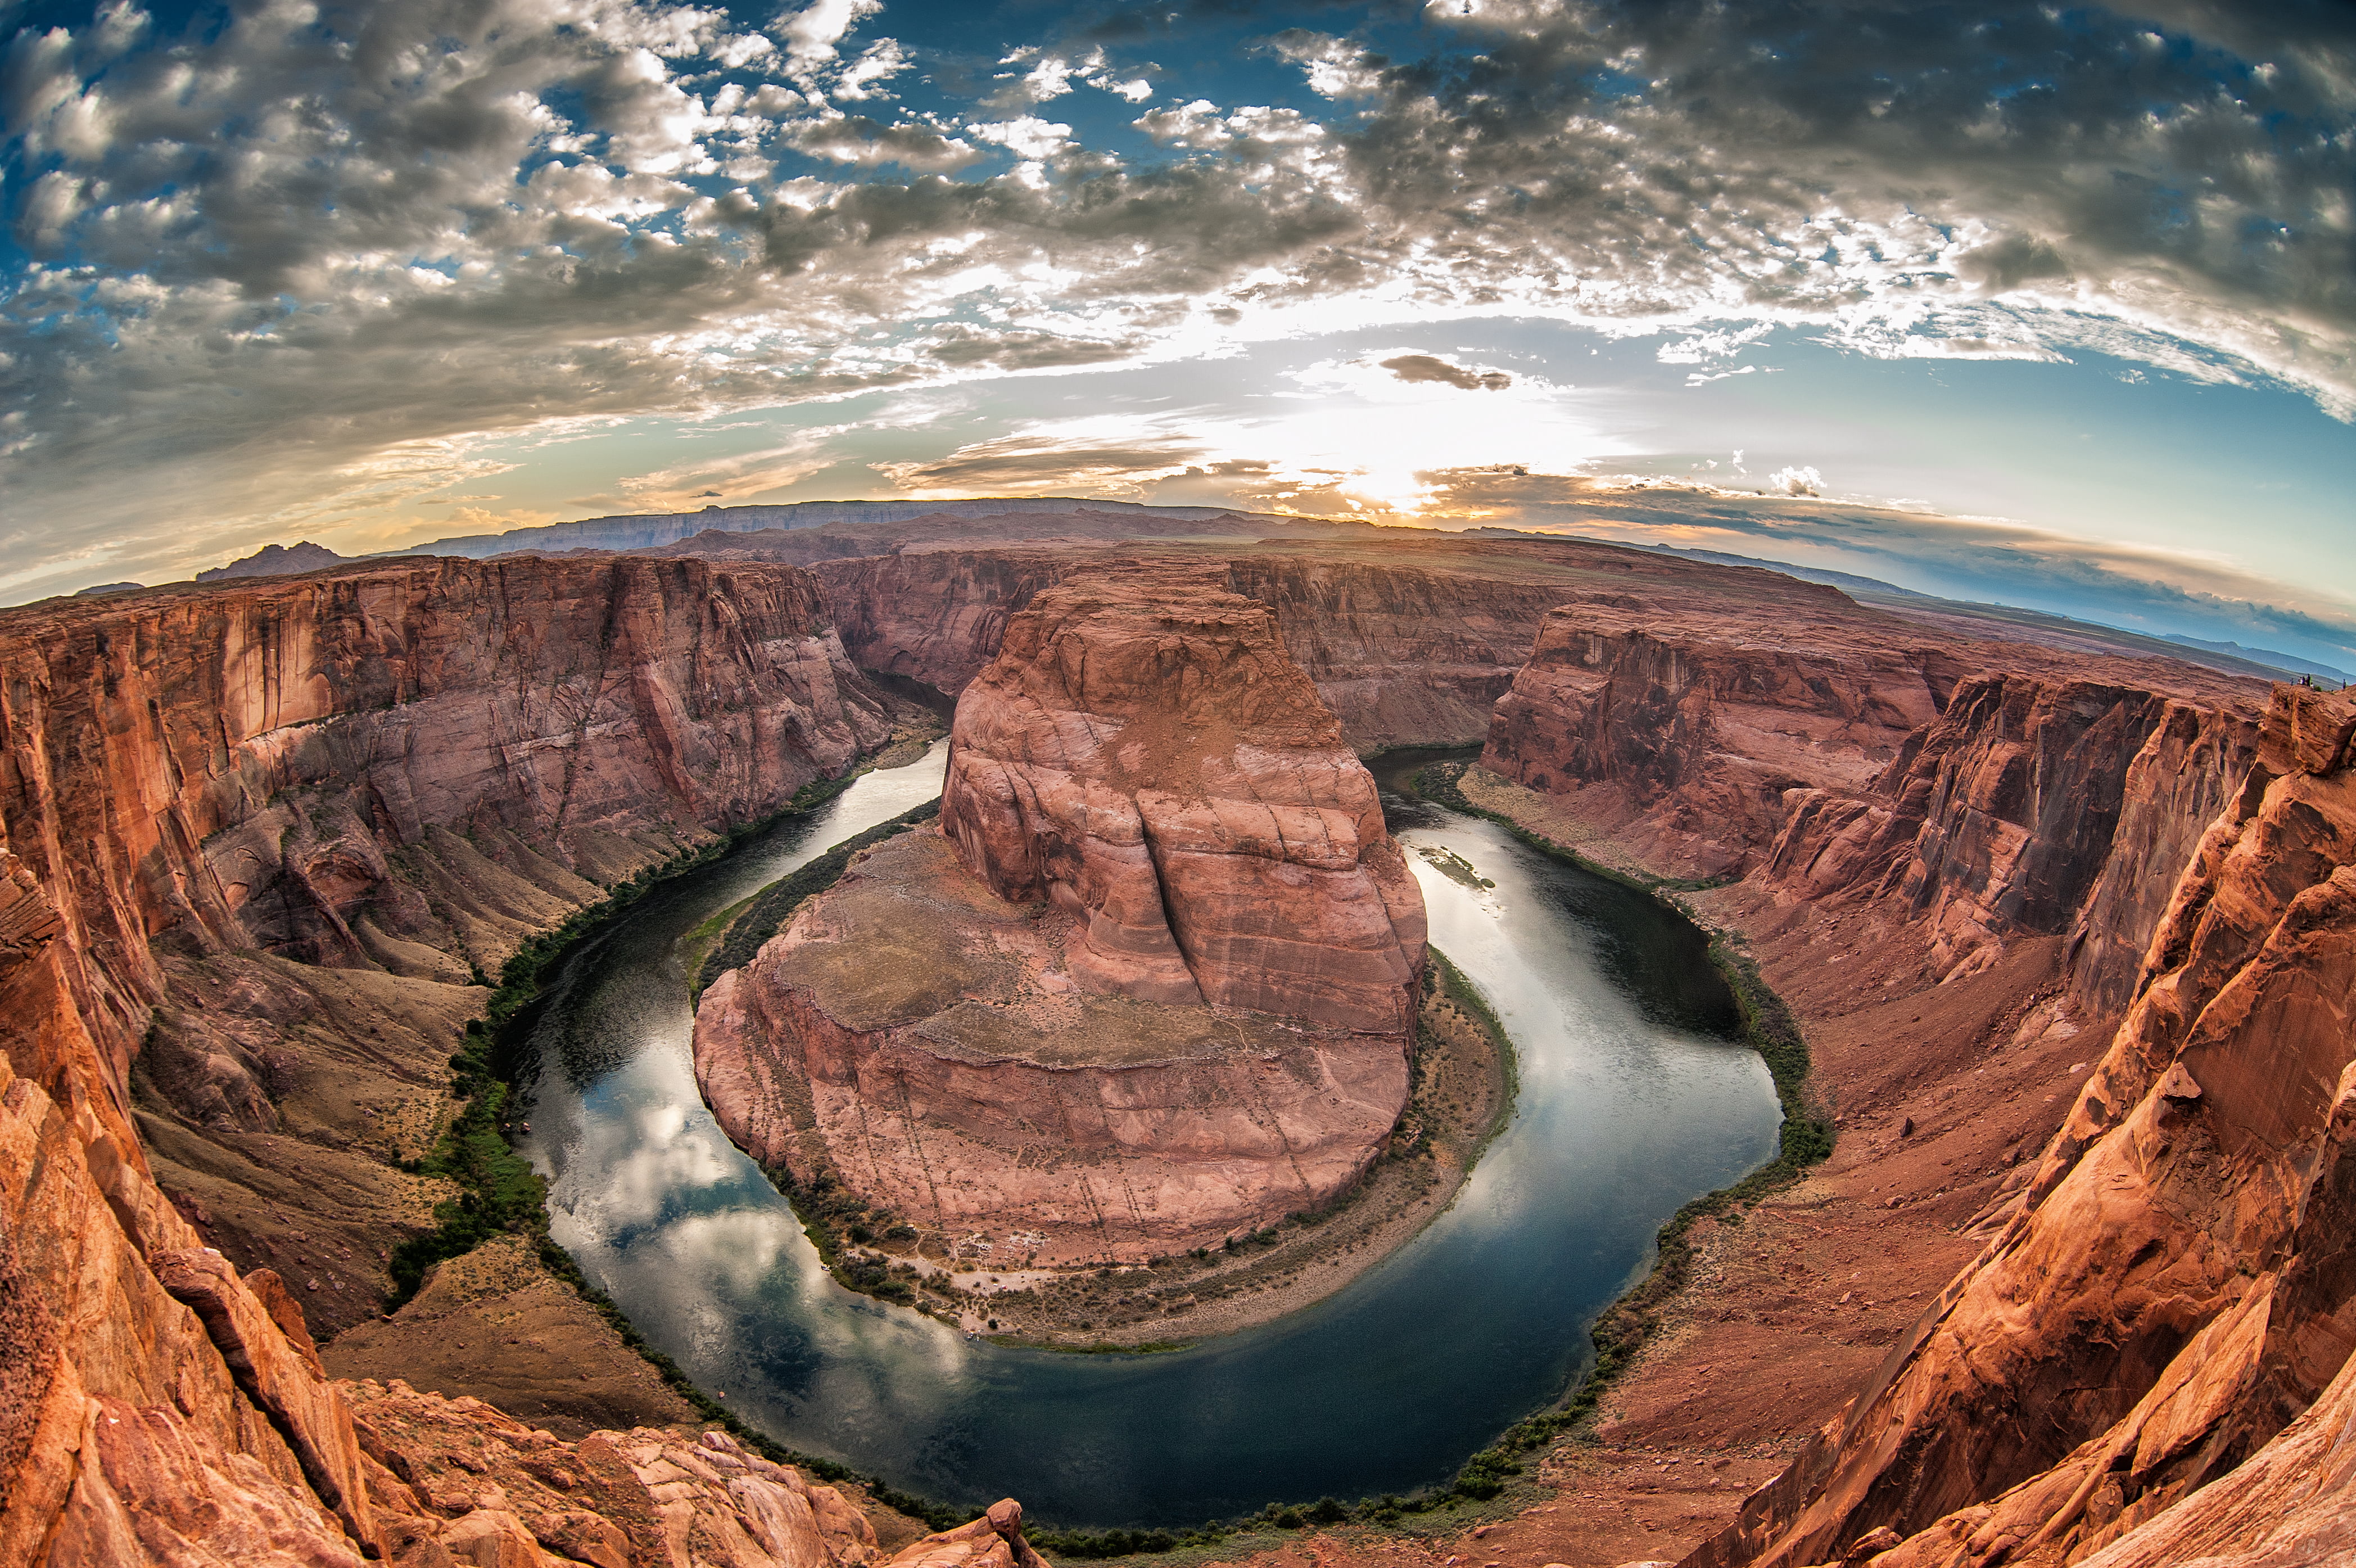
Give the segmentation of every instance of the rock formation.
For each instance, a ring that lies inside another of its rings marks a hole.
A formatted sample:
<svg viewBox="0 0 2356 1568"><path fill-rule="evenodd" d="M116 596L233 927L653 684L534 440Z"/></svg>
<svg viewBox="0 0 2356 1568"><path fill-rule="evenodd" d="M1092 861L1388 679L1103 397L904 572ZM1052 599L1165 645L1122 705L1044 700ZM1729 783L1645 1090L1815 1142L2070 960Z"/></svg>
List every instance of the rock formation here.
<svg viewBox="0 0 2356 1568"><path fill-rule="evenodd" d="M200 584L211 584L243 578L301 574L347 564L348 559L327 548L305 540L290 547L270 542L253 554L214 568L197 573L194 580Z"/></svg>
<svg viewBox="0 0 2356 1568"><path fill-rule="evenodd" d="M1808 901L1888 897L1931 925L1939 974L1967 972L1991 962L2008 934L2078 934L2084 947L2072 983L2088 1006L2115 1009L2159 911L2151 865L2177 865L2248 764L2256 718L2252 684L2169 661L2092 658L2015 644L1930 641L1906 621L1858 607L1832 588L1794 582L1762 603L1716 603L1661 591L1567 604L1547 615L1530 660L1497 707L1482 760L1495 774L1555 795L1657 875L1711 878L1753 877Z"/></svg>
<svg viewBox="0 0 2356 1568"><path fill-rule="evenodd" d="M9 1041L17 1071L95 1121L126 1170L160 1169L166 1186L241 1262L286 1267L329 1327L373 1314L383 1279L380 1254L430 1207L393 1162L422 1152L458 1031L484 999L469 977L496 973L522 940L731 824L763 817L884 737L890 724L826 628L817 585L792 567L714 569L694 562L405 562L341 572L37 607L0 617L0 992L20 1026ZM134 1066L148 1092L134 1129Z"/></svg>
<svg viewBox="0 0 2356 1568"><path fill-rule="evenodd" d="M415 1178L391 1167L397 1140L369 1122L391 1101L415 1101L422 1132L446 1100L446 1057L487 993L466 980L629 874L781 804L890 727L820 622L816 585L787 567L718 574L695 564L412 563L296 579L51 604L0 618L0 1464L11 1478L0 1520L0 1563L337 1563L405 1552L401 1530L444 1542L402 1561L541 1562L530 1528L470 1520L494 1505L422 1506L370 1466L344 1388L326 1379L300 1307L329 1328L377 1311L383 1246L416 1227ZM753 1555L708 1552L681 1537L670 1554L573 1552L588 1562L829 1563L813 1541ZM212 1242L285 1258L291 1278L238 1269Z"/></svg>
<svg viewBox="0 0 2356 1568"><path fill-rule="evenodd" d="M1378 1151L1407 1097L1406 1054L1425 940L1420 897L1384 825L1374 787L1260 605L1222 591L1218 569L1151 564L1098 569L1041 594L1010 622L1001 653L959 700L939 834L909 835L868 851L755 960L706 991L695 1030L698 1079L732 1138L801 1183L838 1178L867 1199L983 1256L1144 1258L1204 1243L1320 1204L1354 1181Z"/></svg>
<svg viewBox="0 0 2356 1568"><path fill-rule="evenodd" d="M2254 712L2236 699L2202 704L2163 691L2104 682L1997 674L1976 677L1953 687L1938 718L1906 738L1897 757L1864 789L1795 789L1783 801L1787 816L1761 868L1762 877L1809 897L1888 897L1927 923L1942 975L1987 967L2008 933L2080 936L2077 992L2096 1012L2117 1008L2162 910L2168 876L2152 869L2185 865L2202 830L2246 774L2256 735Z"/></svg>
<svg viewBox="0 0 2356 1568"><path fill-rule="evenodd" d="M2319 1405L2356 1348L2356 703L2281 686L2260 728L2256 764L2201 838L2145 951L2126 1019L1998 1235L1931 1308L1876 1379L1775 1483L1749 1500L1739 1526L1686 1560L1693 1567L1834 1562L1879 1530L1881 1568L2076 1562L2117 1541L2103 1562L2159 1562L2169 1549L2254 1544L2219 1532L2259 1506L2299 1507L2315 1530L2343 1529L2356 1505L2340 1469L2292 1478L2266 1446L2303 1413L2315 1415L2290 1441L2313 1452L2316 1430L2346 1423L2339 1404ZM2237 1489L2211 1498L2196 1489L2230 1474Z"/></svg>
<svg viewBox="0 0 2356 1568"><path fill-rule="evenodd" d="M1415 541L1411 559L1398 546L1339 540L1310 554L1290 541L1156 547L1164 559L1218 566L1227 589L1269 606L1291 657L1307 671L1355 748L1467 744L1486 735L1494 703L1512 686L1547 611L1569 599L1623 584L1631 560L1676 579L1714 573L1741 588L1789 580L1580 544L1460 541L1428 534ZM905 674L954 696L997 653L1009 619L1043 589L1108 557L1108 552L1067 542L969 548L938 544L864 559L822 561L812 569L826 585L845 645L860 665Z"/></svg>

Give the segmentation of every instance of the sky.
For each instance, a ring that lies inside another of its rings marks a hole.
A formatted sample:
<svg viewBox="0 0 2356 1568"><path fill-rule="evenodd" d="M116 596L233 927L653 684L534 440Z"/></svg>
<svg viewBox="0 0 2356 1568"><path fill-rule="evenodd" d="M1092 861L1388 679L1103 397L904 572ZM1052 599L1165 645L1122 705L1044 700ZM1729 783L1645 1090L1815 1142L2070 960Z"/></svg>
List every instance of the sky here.
<svg viewBox="0 0 2356 1568"><path fill-rule="evenodd" d="M302 537L349 554L577 517L835 498L1071 494L1461 527L1494 524L1710 549L1861 573L1918 589L2285 650L2356 669L2356 15L2348 4L1941 5L1917 0L1335 3L812 0L781 8L541 0L0 4L0 604L124 580L156 582Z"/></svg>

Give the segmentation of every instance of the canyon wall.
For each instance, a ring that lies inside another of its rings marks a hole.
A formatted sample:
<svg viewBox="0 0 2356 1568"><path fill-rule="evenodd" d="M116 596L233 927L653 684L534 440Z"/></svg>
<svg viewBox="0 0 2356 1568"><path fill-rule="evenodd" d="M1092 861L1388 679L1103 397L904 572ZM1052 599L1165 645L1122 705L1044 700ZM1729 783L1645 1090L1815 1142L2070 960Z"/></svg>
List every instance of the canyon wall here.
<svg viewBox="0 0 2356 1568"><path fill-rule="evenodd" d="M83 1096L126 1169L155 1168L211 1240L248 1265L268 1262L318 1284L311 1307L331 1327L374 1314L386 1245L423 1223L431 1190L394 1165L424 1151L457 1034L509 953L625 878L785 805L804 784L843 768L889 732L884 712L825 627L823 596L795 568L637 562L428 562L31 608L0 618L0 807L8 882L1 993L18 1004L9 1050L19 1072L69 1106Z"/></svg>
<svg viewBox="0 0 2356 1568"><path fill-rule="evenodd" d="M1782 605L1727 602L1712 611L1634 595L1567 605L1548 614L1529 662L1497 707L1482 760L1495 774L1555 796L1654 875L1697 879L1748 878L1815 904L1885 899L1931 932L1933 980L1986 969L2011 935L2074 937L2072 987L2090 1013L2116 1013L2161 910L2159 891L2248 767L2255 736L2254 686L2169 661L2092 659L2018 644L1925 641L1919 627L1859 607L1826 587L1813 600L1787 589Z"/></svg>
<svg viewBox="0 0 2356 1568"><path fill-rule="evenodd" d="M2249 1520L2260 1498L2305 1509L2318 1530L2350 1514L2350 1494L2317 1490L2339 1472L2289 1478L2268 1444L2313 1406L2316 1419L2287 1441L2312 1444L2315 1425L2344 1419L2320 1405L2356 1346L2356 1254L2348 1244L2356 1187L2356 703L2284 686L2263 718L2254 765L2202 835L2144 951L2126 1016L2000 1231L1894 1351L1877 1378L1775 1483L1746 1502L1739 1525L1686 1560L1691 1568L1833 1562L1869 1545L1880 1568L2075 1562L2118 1542L2101 1562L2166 1561L2168 1551L2254 1544L2219 1532L2219 1519ZM2195 1494L2222 1475L2232 1490Z"/></svg>
<svg viewBox="0 0 2356 1568"><path fill-rule="evenodd" d="M447 1104L446 1058L487 993L467 980L617 880L777 807L889 733L884 713L825 628L817 585L788 567L718 573L694 563L431 563L32 607L0 620L0 1465L12 1478L0 1518L0 1562L348 1563L447 1541L418 1560L856 1563L726 1485L696 1507L776 1550L703 1551L686 1526L624 1552L590 1514L541 1530L486 1494L421 1498L383 1469L343 1387L327 1379L307 1331L374 1316L384 1287L383 1247L428 1220L435 1184L393 1168ZM476 1405L452 1417L472 1447L501 1419ZM652 1521L669 1505L633 1480ZM286 1251L287 1279L254 1262Z"/></svg>
<svg viewBox="0 0 2356 1568"><path fill-rule="evenodd" d="M1000 652L959 699L939 828L869 849L751 962L705 992L694 1034L698 1081L736 1143L802 1185L836 1181L963 1255L1044 1262L1146 1259L1214 1242L1324 1202L1355 1180L1383 1147L1402 1106L1425 938L1421 897L1383 822L1375 786L1261 604L1224 591L1222 565L1121 563L1075 574L1010 618Z"/></svg>
<svg viewBox="0 0 2356 1568"><path fill-rule="evenodd" d="M1469 744L1485 736L1494 702L1511 687L1546 614L1597 573L1588 548L1455 542L1425 535L1415 540L1413 563L1398 549L1335 544L1312 554L1274 542L1255 546L1157 544L1152 560L1219 565L1227 589L1269 607L1290 653L1340 719L1346 742L1362 752L1395 746ZM1135 556L1068 542L976 549L928 547L863 559L821 562L812 571L826 585L846 648L859 664L910 676L954 696L997 654L1008 622L1034 595L1074 572ZM1669 561L1670 572L1694 569Z"/></svg>

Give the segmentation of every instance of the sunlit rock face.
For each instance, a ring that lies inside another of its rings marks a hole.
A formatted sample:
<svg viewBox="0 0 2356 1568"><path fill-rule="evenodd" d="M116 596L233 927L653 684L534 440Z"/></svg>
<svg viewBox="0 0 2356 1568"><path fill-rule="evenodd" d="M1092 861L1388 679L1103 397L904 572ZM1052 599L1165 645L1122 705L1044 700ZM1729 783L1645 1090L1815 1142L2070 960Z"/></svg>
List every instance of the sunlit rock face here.
<svg viewBox="0 0 2356 1568"><path fill-rule="evenodd" d="M2125 1019L2036 1172L1980 1260L1952 1283L1877 1378L1722 1537L1687 1560L1696 1566L1834 1562L1879 1530L1884 1568L2025 1562L2331 1561L2301 1546L2350 1539L2356 1480L2320 1446L2350 1431L2346 1364L2356 1339L2356 773L2350 754L2356 703L2282 686L2260 725L2254 763L2199 841L2144 950ZM2251 1551L2266 1534L2279 1535L2283 1556Z"/></svg>
<svg viewBox="0 0 2356 1568"><path fill-rule="evenodd" d="M1218 588L1219 572L1165 570L1097 575L1044 594L1011 623L1000 655L960 698L941 820L969 868L1004 898L1049 900L1082 921L1072 972L1084 990L1148 1001L1239 1008L1353 1030L1393 1034L1408 1028L1425 935L1420 897L1384 826L1373 779L1343 744L1339 723L1284 649L1267 607Z"/></svg>
<svg viewBox="0 0 2356 1568"><path fill-rule="evenodd" d="M739 1145L805 1183L828 1176L958 1249L1049 1262L1144 1257L1204 1243L1321 1203L1356 1181L1389 1134L1408 1092L1406 1054L1426 944L1421 897L1383 825L1376 788L1260 605L1224 591L1215 570L1130 563L1066 581L1011 618L1001 651L960 699L939 831L911 833L866 852L747 966L715 982L698 1010L695 1059L705 1096Z"/></svg>

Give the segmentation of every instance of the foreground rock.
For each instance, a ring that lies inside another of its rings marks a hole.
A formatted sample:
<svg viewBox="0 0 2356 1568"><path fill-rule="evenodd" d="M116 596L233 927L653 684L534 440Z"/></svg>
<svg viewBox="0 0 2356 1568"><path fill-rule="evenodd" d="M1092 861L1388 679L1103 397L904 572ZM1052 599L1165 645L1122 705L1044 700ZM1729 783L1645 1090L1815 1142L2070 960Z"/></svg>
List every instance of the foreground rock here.
<svg viewBox="0 0 2356 1568"><path fill-rule="evenodd" d="M871 849L749 964L706 991L695 1031L698 1080L733 1139L806 1187L841 1182L879 1210L935 1233L947 1250L1001 1261L1141 1260L1209 1243L1323 1203L1352 1185L1381 1150L1408 1095L1407 1052L1425 944L1421 897L1383 825L1375 787L1259 605L1222 591L1213 572L1161 566L1097 573L1043 593L1010 624L1001 652L960 700L940 828Z"/></svg>

